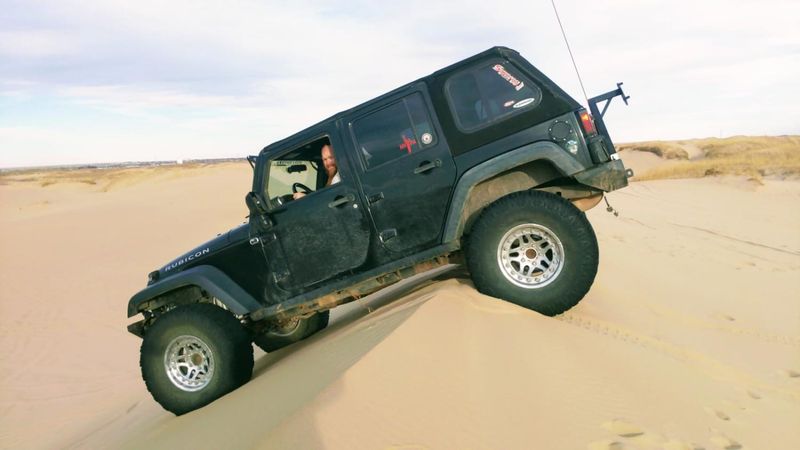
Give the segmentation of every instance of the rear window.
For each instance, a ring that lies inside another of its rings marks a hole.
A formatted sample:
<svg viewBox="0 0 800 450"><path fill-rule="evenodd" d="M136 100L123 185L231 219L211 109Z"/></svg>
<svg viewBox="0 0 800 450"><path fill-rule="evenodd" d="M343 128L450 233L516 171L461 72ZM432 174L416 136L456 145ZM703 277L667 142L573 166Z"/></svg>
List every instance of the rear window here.
<svg viewBox="0 0 800 450"><path fill-rule="evenodd" d="M541 103L541 90L515 67L506 61L498 61L459 73L450 78L445 85L446 97L458 127L465 132L471 132L520 113L534 109Z"/></svg>

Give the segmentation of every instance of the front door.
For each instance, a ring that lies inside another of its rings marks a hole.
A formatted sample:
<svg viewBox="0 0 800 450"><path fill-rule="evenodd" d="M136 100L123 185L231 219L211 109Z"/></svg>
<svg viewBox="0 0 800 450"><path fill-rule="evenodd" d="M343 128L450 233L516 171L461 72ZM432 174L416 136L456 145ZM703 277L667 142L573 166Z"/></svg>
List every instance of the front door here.
<svg viewBox="0 0 800 450"><path fill-rule="evenodd" d="M456 175L456 168L442 133L431 118L429 104L421 87L394 101L357 114L349 124L357 155L354 162L358 169L363 191L370 206L370 214L383 246L394 253L406 253L439 243L449 198Z"/></svg>
<svg viewBox="0 0 800 450"><path fill-rule="evenodd" d="M362 265L366 260L370 231L369 222L359 197L354 178L348 168L342 151L336 151L337 146L326 135L277 154L267 162L269 169L265 184L265 197L271 199L269 216L273 224L263 242L268 263L278 286L285 290L294 291L302 290ZM334 156L336 171L331 174L325 169L330 167L322 159L326 153Z"/></svg>

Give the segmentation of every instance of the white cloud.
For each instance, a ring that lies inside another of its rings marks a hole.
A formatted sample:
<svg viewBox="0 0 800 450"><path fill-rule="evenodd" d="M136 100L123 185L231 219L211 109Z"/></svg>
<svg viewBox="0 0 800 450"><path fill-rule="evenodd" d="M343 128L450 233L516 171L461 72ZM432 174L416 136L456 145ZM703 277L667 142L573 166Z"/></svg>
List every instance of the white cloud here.
<svg viewBox="0 0 800 450"><path fill-rule="evenodd" d="M205 108L217 108L231 106L238 99L233 96L202 94L196 94L171 89L145 88L136 86L114 85L101 85L97 86L79 86L65 87L57 91L59 95L72 99L79 104L122 111L126 110L135 111L145 111L149 109L164 108L184 108L188 109Z"/></svg>
<svg viewBox="0 0 800 450"><path fill-rule="evenodd" d="M40 58L69 55L75 52L76 43L70 35L62 32L50 30L0 30L0 58L8 57L25 58Z"/></svg>

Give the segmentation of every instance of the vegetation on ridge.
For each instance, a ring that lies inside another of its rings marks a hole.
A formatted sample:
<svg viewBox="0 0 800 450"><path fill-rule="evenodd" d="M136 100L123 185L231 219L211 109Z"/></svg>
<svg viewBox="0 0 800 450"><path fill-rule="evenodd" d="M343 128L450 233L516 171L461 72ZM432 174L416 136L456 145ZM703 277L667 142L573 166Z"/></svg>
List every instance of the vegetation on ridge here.
<svg viewBox="0 0 800 450"><path fill-rule="evenodd" d="M637 175L634 180L639 181L659 179L694 178L722 175L731 175L744 176L760 182L764 177L790 178L800 176L800 136L737 136L726 138L712 138L675 141L658 141L623 144L619 146L620 151L640 151L652 153L671 161Z"/></svg>

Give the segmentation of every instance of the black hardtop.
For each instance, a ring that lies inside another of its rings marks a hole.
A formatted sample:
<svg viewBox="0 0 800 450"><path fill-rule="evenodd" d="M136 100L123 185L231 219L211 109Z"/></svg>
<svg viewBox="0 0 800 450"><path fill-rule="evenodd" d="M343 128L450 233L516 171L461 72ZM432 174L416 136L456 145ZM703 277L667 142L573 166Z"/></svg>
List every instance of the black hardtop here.
<svg viewBox="0 0 800 450"><path fill-rule="evenodd" d="M290 144L296 144L320 134L319 128L328 124L332 124L360 109L370 105L380 103L417 84L424 83L430 87L441 83L451 74L476 62L488 59L501 58L511 60L530 72L551 91L556 93L560 96L571 101L570 107L577 110L581 106L548 78L521 56L519 52L503 46L496 46L440 69L428 75L401 86L379 96L348 109L337 113L281 140L271 143L262 149L260 153L268 153L276 149L283 148Z"/></svg>

